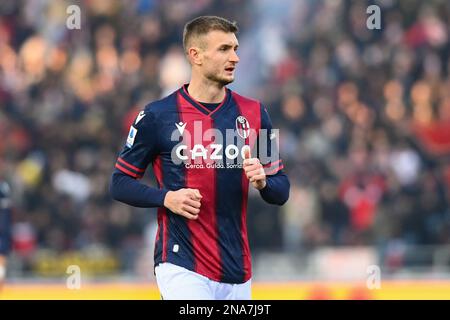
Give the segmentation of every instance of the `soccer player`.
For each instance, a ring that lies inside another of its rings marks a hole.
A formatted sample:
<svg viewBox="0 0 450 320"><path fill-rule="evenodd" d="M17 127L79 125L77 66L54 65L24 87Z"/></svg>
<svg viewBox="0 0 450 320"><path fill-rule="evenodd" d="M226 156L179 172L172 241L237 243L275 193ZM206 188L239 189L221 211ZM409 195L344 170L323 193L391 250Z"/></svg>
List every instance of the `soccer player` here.
<svg viewBox="0 0 450 320"><path fill-rule="evenodd" d="M264 106L260 102L242 96L225 87L234 80L234 72L239 60L238 54L237 25L223 18L214 16L201 16L187 23L184 29L183 42L186 55L192 67L190 82L163 99L150 103L139 114L132 125L125 146L116 163L110 186L110 191L114 199L138 207L158 207L158 228L154 252L156 280L163 299L251 299L251 257L247 235L246 217L249 185L258 190L262 198L270 204L281 205L288 201L290 185L287 176L283 172L283 166L276 144L277 130L272 129L270 118ZM138 182L151 162L159 188L153 188Z"/></svg>
<svg viewBox="0 0 450 320"><path fill-rule="evenodd" d="M11 243L11 220L10 197L10 188L6 182L0 181L0 291L1 291L6 274L6 270L7 256L9 252Z"/></svg>

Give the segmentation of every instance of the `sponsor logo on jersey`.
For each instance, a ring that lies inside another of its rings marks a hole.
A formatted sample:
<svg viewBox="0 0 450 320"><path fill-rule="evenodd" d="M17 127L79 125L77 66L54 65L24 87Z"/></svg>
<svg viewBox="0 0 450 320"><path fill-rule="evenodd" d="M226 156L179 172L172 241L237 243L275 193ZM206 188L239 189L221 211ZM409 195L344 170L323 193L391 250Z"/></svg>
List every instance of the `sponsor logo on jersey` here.
<svg viewBox="0 0 450 320"><path fill-rule="evenodd" d="M145 118L145 113L144 111L140 111L140 112L137 117L135 122L135 126L144 116Z"/></svg>
<svg viewBox="0 0 450 320"><path fill-rule="evenodd" d="M126 145L127 147L131 148L133 146L138 130L132 126L131 125L130 130L127 138Z"/></svg>
<svg viewBox="0 0 450 320"><path fill-rule="evenodd" d="M228 168L232 165L237 164L242 164L245 152L245 148L249 148L248 143L254 143L255 139L259 139L258 155L254 154L261 162L265 163L277 161L279 156L277 150L278 138L277 129L272 129L271 133L275 135L274 138L269 139L270 134L267 129L259 129L258 134L254 129L250 128L248 121L243 117L237 118L236 123L237 130L232 128L222 131L216 128L203 129L202 121L194 121L190 127L186 130L186 123L175 123L176 127L172 132L170 140L178 143L172 147L171 156L173 163L178 164L195 164L201 167L205 165L218 164ZM252 152L256 150L255 146L252 146ZM248 141L246 138L255 137Z"/></svg>
<svg viewBox="0 0 450 320"><path fill-rule="evenodd" d="M180 122L179 123L175 123L176 126L181 136L182 135L183 135L184 130L186 125L186 123Z"/></svg>

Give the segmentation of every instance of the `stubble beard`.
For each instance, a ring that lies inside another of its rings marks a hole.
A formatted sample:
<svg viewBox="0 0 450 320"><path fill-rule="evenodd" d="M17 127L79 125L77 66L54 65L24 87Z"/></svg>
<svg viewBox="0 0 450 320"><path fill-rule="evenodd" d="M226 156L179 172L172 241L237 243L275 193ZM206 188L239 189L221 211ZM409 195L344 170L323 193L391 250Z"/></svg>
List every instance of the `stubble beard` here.
<svg viewBox="0 0 450 320"><path fill-rule="evenodd" d="M219 76L215 73L211 73L206 75L206 78L211 81L218 83L221 86L225 86L233 82L234 80L234 78L229 79Z"/></svg>

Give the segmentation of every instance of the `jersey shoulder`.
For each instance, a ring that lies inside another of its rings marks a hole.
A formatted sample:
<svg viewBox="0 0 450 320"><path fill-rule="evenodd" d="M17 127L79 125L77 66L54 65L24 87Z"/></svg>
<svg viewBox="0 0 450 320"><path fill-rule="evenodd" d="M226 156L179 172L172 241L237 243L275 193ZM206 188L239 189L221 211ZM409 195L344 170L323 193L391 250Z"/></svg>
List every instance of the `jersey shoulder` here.
<svg viewBox="0 0 450 320"><path fill-rule="evenodd" d="M267 108L258 100L252 98L246 97L235 92L230 90L233 96L235 101L240 105L244 107L251 113L255 114L259 114L261 118L261 124L262 128L266 128L271 127L271 122L269 114Z"/></svg>
<svg viewBox="0 0 450 320"><path fill-rule="evenodd" d="M176 91L171 94L158 100L150 102L145 106L144 111L147 115L147 113L157 116L162 113L166 112L171 109L176 108L177 100L177 91Z"/></svg>
<svg viewBox="0 0 450 320"><path fill-rule="evenodd" d="M171 94L158 100L153 101L146 104L143 110L139 112L134 123L135 128L142 127L153 127L158 124L159 121L164 118L166 114L172 113L177 110L176 103L177 98L176 96L176 92Z"/></svg>
<svg viewBox="0 0 450 320"><path fill-rule="evenodd" d="M262 103L258 100L241 95L234 91L230 90L232 95L236 102L244 106L249 107L260 108L261 104Z"/></svg>

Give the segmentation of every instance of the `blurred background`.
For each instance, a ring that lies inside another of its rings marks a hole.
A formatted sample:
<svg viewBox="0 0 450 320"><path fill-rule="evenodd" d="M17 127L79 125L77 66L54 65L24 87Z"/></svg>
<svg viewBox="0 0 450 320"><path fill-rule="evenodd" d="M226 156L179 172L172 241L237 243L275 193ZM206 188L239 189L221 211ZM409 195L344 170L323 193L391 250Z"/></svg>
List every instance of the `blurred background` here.
<svg viewBox="0 0 450 320"><path fill-rule="evenodd" d="M185 22L199 15L214 14L236 21L239 26L240 58L235 81L230 87L241 94L259 99L267 106L275 128L279 128L282 157L291 182L290 200L283 208L265 204L256 192L250 194L248 225L254 263L255 298L374 298L405 297L415 291L450 299L450 196L450 2L446 0L323 1L303 0L189 0L95 0L89 1L1 0L0 8L0 178L10 184L13 202L12 249L8 257L8 270L4 297L25 298L24 283L66 283L68 265L80 265L83 281L90 283L127 283L149 285L149 298L156 297L153 272L153 248L156 229L156 210L134 208L112 200L108 193L108 184L118 154L124 145L129 126L144 105L171 92L189 80L189 66L182 52L182 32ZM77 4L81 11L81 29L67 29L67 6ZM369 30L367 7L374 4L381 8L381 29ZM377 291L367 287L368 266L379 266L382 288ZM155 185L150 167L143 182Z"/></svg>

